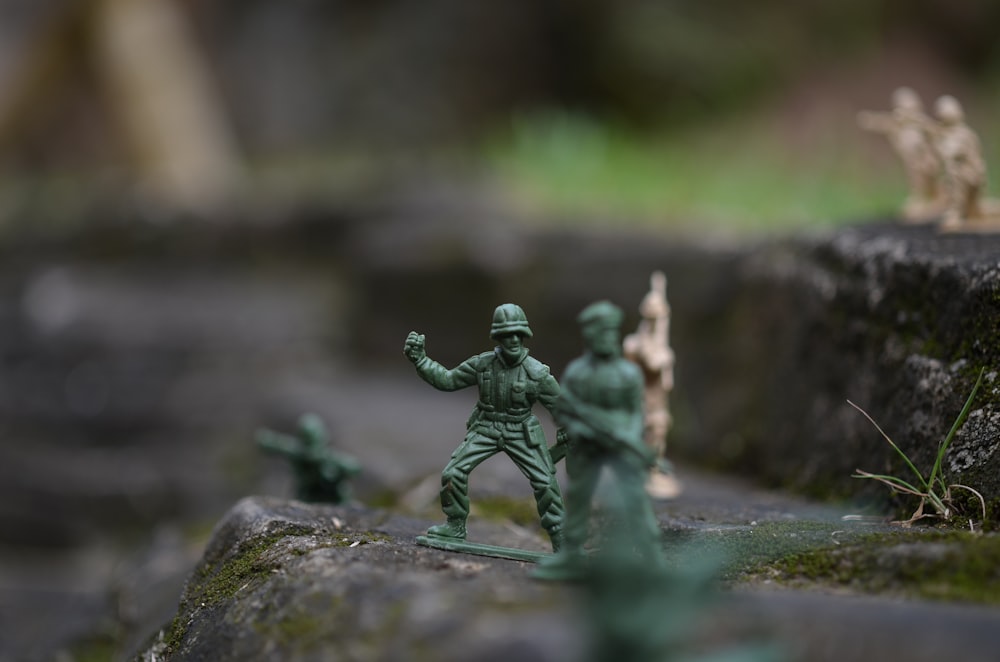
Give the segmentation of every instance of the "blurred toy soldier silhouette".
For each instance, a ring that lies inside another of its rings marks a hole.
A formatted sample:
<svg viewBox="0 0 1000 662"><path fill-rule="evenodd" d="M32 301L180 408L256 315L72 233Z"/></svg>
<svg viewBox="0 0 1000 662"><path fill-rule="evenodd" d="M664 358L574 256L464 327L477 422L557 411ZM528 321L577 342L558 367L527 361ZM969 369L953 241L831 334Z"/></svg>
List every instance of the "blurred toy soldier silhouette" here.
<svg viewBox="0 0 1000 662"><path fill-rule="evenodd" d="M623 342L624 357L638 364L644 376L644 440L658 461L658 466L652 470L646 488L653 497L670 498L679 494L680 486L665 459L667 433L671 425L668 397L673 387L674 352L669 344L670 308L666 295L667 280L663 272L657 271L650 276L651 288L640 304L641 319L636 332L626 336Z"/></svg>
<svg viewBox="0 0 1000 662"><path fill-rule="evenodd" d="M562 380L562 393L555 409L556 419L567 431L569 437L567 463L569 479L564 547L558 554L540 560L534 576L544 579L577 579L587 572L583 548L588 538L592 498L603 470L607 469L615 480L608 494L614 501L607 506L618 527L631 531L631 548L650 563L660 562L659 531L650 500L644 489L644 477L655 462L655 456L643 442L643 377L637 365L622 357L620 329L623 315L618 307L605 300L588 306L578 317L586 349L585 354L570 363Z"/></svg>
<svg viewBox="0 0 1000 662"><path fill-rule="evenodd" d="M470 507L468 492L469 475L483 460L503 451L528 479L533 490L542 526L548 533L555 551L562 545L563 502L553 463L565 455L565 433L557 431L557 444L549 451L539 419L531 412L536 401L551 412L560 392L559 386L546 365L529 356L523 340L533 335L524 312L518 305L507 303L495 308L490 336L500 344L492 350L472 357L450 371L425 354L424 335L412 331L405 340L404 353L414 364L419 375L438 390L451 391L473 386L478 387L479 399L468 422L466 437L452 455L442 474L441 505L447 521L428 530L430 536L464 540Z"/></svg>
<svg viewBox="0 0 1000 662"><path fill-rule="evenodd" d="M976 221L984 216L979 200L986 183L986 169L978 137L964 121L964 112L959 102L952 96L946 95L939 98L935 105L935 113L940 123L933 132L934 144L943 161L946 178L947 206L942 224L946 228L956 228L968 221Z"/></svg>
<svg viewBox="0 0 1000 662"><path fill-rule="evenodd" d="M292 436L265 429L257 430L256 441L260 449L286 457L291 464L296 478L296 497L302 501L313 502L344 503L350 500L349 478L360 471L360 464L354 459L329 448L326 428L319 416L305 413L299 420L297 434Z"/></svg>
<svg viewBox="0 0 1000 662"><path fill-rule="evenodd" d="M859 125L864 129L885 134L890 143L901 159L908 179L909 193L903 208L904 218L911 221L926 220L942 212L944 201L941 188L942 164L928 131L931 124L930 118L924 113L921 101L915 91L907 87L899 87L892 95L893 109L891 113L862 112L858 114Z"/></svg>

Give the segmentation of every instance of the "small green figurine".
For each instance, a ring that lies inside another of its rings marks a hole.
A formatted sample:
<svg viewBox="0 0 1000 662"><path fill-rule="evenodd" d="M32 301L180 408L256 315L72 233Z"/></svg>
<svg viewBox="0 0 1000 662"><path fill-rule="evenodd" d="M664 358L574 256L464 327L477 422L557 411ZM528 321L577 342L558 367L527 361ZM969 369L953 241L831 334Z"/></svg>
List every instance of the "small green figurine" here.
<svg viewBox="0 0 1000 662"><path fill-rule="evenodd" d="M549 449L539 419L531 411L536 401L551 412L560 392L559 386L546 365L530 356L522 341L533 336L524 312L519 305L508 303L495 308L490 336L500 344L492 350L472 357L450 371L425 354L425 336L410 332L405 342L404 353L415 366L420 377L440 391L453 391L474 386L478 387L479 399L467 423L465 439L454 452L442 473L440 499L447 522L430 528L426 536L417 540L422 543L464 541L470 506L468 491L470 473L483 461L503 451L528 479L533 490L542 526L549 535L554 550L559 550L562 540L563 502L553 463L565 455L565 433L557 430L557 444ZM466 545L460 548L475 553L486 553Z"/></svg>
<svg viewBox="0 0 1000 662"><path fill-rule="evenodd" d="M318 415L307 413L300 417L297 434L292 436L265 429L257 430L256 441L259 447L265 451L285 456L291 462L296 478L296 497L302 501L311 502L343 503L349 501L351 496L348 480L360 471L360 464L354 459L329 448L326 427Z"/></svg>
<svg viewBox="0 0 1000 662"><path fill-rule="evenodd" d="M644 488L646 474L655 464L655 456L643 440L643 377L637 365L622 357L620 334L623 312L610 302L603 301L588 306L578 317L586 349L586 353L569 364L562 381L562 392L554 412L556 419L569 433L567 469L569 479L564 545L559 554L540 560L534 576L544 579L578 579L587 575L584 545L588 539L592 497L603 470L607 468L616 480L612 494L618 498L609 511L628 521L616 525L631 532L632 548L648 562L660 562L659 530L650 500Z"/></svg>

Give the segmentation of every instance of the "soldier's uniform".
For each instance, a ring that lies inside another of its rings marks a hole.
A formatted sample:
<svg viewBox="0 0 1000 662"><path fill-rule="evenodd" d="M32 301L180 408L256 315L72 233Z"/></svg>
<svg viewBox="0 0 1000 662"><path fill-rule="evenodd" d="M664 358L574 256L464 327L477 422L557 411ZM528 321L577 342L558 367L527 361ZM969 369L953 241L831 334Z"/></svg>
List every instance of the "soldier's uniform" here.
<svg viewBox="0 0 1000 662"><path fill-rule="evenodd" d="M469 475L481 462L503 451L528 479L533 490L541 523L552 540L554 549L559 549L564 508L554 466L540 422L532 412L532 406L537 402L551 411L560 393L559 386L546 365L535 359L523 347L518 357L506 358L500 347L472 357L450 370L425 355L415 362L418 375L439 390L452 391L473 386L478 387L479 399L467 423L465 439L454 452L442 473L441 504L448 521L445 525L431 527L429 534L463 538L470 505L468 494ZM497 308L491 333L493 339L513 331L530 338L531 334L522 310L512 303Z"/></svg>
<svg viewBox="0 0 1000 662"><path fill-rule="evenodd" d="M562 387L567 399L574 398L583 415L597 427L621 432L626 439L620 447L611 447L596 434L581 427L577 433L571 427L566 469L570 482L567 497L567 516L565 526L566 547L571 552L581 550L587 538L592 496L603 470L606 466L614 477L620 511L633 520L632 528L640 540L654 542L658 536L658 529L644 485L649 466L644 457L652 457L642 438L643 378L640 369L632 362L623 358L597 362L590 355L573 360L564 374ZM631 441L631 450L624 445Z"/></svg>

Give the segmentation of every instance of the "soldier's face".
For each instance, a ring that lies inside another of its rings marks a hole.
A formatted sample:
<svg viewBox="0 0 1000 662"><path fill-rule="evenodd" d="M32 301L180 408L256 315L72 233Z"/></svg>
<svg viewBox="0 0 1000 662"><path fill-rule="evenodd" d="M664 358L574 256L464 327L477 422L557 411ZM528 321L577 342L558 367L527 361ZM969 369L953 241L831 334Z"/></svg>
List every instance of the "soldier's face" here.
<svg viewBox="0 0 1000 662"><path fill-rule="evenodd" d="M517 354L521 349L523 345L521 335L517 333L503 334L497 338L503 350L509 354Z"/></svg>
<svg viewBox="0 0 1000 662"><path fill-rule="evenodd" d="M593 324L583 328L583 334L585 342L590 351L599 356L617 356L621 351L620 333L618 327L610 325L598 324Z"/></svg>

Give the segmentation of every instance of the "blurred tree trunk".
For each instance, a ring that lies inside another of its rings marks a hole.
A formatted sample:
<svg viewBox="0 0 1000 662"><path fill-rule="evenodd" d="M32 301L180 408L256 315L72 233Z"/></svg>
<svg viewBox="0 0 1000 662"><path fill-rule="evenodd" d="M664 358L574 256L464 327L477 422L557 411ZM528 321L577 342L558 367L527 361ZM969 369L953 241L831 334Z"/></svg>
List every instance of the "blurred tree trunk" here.
<svg viewBox="0 0 1000 662"><path fill-rule="evenodd" d="M223 111L223 104L186 24L185 18L172 0L99 0L95 6L92 43L96 53L95 63L105 84L122 131L126 135L142 183L155 199L170 205L198 210L210 210L230 197L237 180L239 158L231 129Z"/></svg>
<svg viewBox="0 0 1000 662"><path fill-rule="evenodd" d="M231 198L239 178L240 157L222 99L191 34L186 17L173 0L88 0L65 4L48 19L44 28L30 38L6 103L0 109L0 151L16 152L26 142L30 160L33 152L50 150L49 136L61 137L61 124L74 124L80 98L71 92L85 86L85 96L97 98L100 117L87 128L105 130L100 139L114 144L102 151L121 151L112 160L126 162L129 179L149 203L179 210L210 212Z"/></svg>

